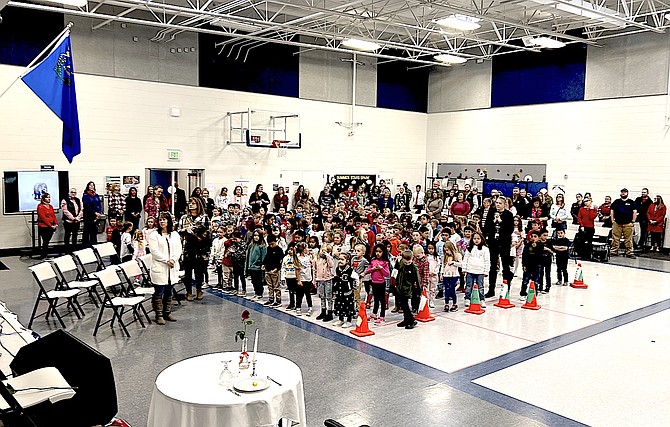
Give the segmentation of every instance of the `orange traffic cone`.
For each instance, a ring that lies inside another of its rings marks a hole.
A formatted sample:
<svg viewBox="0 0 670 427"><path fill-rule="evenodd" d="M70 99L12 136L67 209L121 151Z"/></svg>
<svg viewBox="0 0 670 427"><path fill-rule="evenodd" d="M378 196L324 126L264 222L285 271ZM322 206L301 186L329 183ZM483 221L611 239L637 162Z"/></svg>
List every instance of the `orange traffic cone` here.
<svg viewBox="0 0 670 427"><path fill-rule="evenodd" d="M585 284L583 280L583 272L582 268L581 263L579 263L576 270L574 282L570 283L570 287L576 288L579 289L587 289L588 285Z"/></svg>
<svg viewBox="0 0 670 427"><path fill-rule="evenodd" d="M501 308L512 308L516 306L510 302L509 291L509 287L507 283L507 280L503 280L502 286L501 287L501 291L498 302L493 305Z"/></svg>
<svg viewBox="0 0 670 427"><path fill-rule="evenodd" d="M433 321L436 319L430 315L430 311L429 307L427 294L425 289L422 290L422 295L421 299L423 303L423 308L420 307L418 315L414 316L415 320L422 322L428 322Z"/></svg>
<svg viewBox="0 0 670 427"><path fill-rule="evenodd" d="M526 302L520 307L522 308L535 310L539 310L542 306L537 305L536 296L535 285L534 281L531 281L530 284L529 288L530 288L528 292Z"/></svg>
<svg viewBox="0 0 670 427"><path fill-rule="evenodd" d="M362 337L374 335L375 333L370 330L368 325L368 321L366 311L366 302L361 301L360 305L359 312L356 324L356 328L354 330L350 330L351 333L359 337Z"/></svg>
<svg viewBox="0 0 670 427"><path fill-rule="evenodd" d="M485 310L481 308L479 294L478 285L474 284L472 291L471 297L470 306L464 310L466 313L475 314L481 314L485 313Z"/></svg>

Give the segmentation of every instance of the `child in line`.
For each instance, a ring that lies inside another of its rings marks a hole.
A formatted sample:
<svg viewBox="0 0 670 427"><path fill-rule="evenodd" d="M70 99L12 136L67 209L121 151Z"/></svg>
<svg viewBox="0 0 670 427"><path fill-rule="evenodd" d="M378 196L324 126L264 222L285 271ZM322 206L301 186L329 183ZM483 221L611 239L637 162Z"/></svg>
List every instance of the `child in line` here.
<svg viewBox="0 0 670 427"><path fill-rule="evenodd" d="M308 308L306 315L311 316L313 311L312 307L311 290L313 286L313 280L314 258L312 252L304 242L296 244L296 251L297 255L296 264L299 269L299 274L297 278L296 297L296 316L302 316L302 304L303 296L305 297Z"/></svg>
<svg viewBox="0 0 670 427"><path fill-rule="evenodd" d="M284 253L282 249L278 246L276 237L272 234L267 236L267 250L266 255L263 261L263 268L265 272L265 279L268 290L268 301L263 305L271 307L281 307L280 270L283 261Z"/></svg>
<svg viewBox="0 0 670 427"><path fill-rule="evenodd" d="M539 242L540 232L537 230L530 230L530 240L524 246L522 258L523 275L520 296L521 301L525 301L527 294L527 290L528 284L531 280L537 282L539 275L539 271L542 260L543 246L541 242Z"/></svg>
<svg viewBox="0 0 670 427"><path fill-rule="evenodd" d="M540 241L543 245L542 260L538 282L538 293L549 293L551 282L551 267L554 251L551 243L548 239L548 231L545 229L540 232Z"/></svg>
<svg viewBox="0 0 670 427"><path fill-rule="evenodd" d="M460 251L455 246L452 242L446 242L443 248L444 256L440 276L443 282L445 291L445 302L444 311L453 311L451 312L458 311L456 291L456 285L460 276L459 270L461 266L462 258ZM451 308L449 306L449 300L453 301Z"/></svg>
<svg viewBox="0 0 670 427"><path fill-rule="evenodd" d="M519 215L518 215L513 218L514 224L514 230L512 234L512 246L510 250L510 254L513 258L513 273L515 277L521 257L523 253L524 242L523 229L522 221Z"/></svg>
<svg viewBox="0 0 670 427"><path fill-rule="evenodd" d="M297 288L297 282L298 268L295 244L293 242L288 245L286 254L282 261L281 274L281 281L285 284L289 294L289 304L286 308L286 310L293 310L296 308L295 304L295 300Z"/></svg>
<svg viewBox="0 0 670 427"><path fill-rule="evenodd" d="M413 252L409 250L405 250L402 254L402 260L398 267L398 271L396 281L397 292L396 296L399 306L403 313L403 321L397 324L398 327L405 327L405 329L413 329L417 324L409 305L409 301L416 289L420 289L420 283L419 272L416 266L413 262Z"/></svg>
<svg viewBox="0 0 670 427"><path fill-rule="evenodd" d="M483 236L480 232L474 232L468 249L465 253L463 261L463 270L466 274L465 306L469 308L470 304L471 295L475 282L478 286L480 304L482 308L486 307L484 295L484 283L490 269L490 253Z"/></svg>
<svg viewBox="0 0 670 427"><path fill-rule="evenodd" d="M426 257L428 261L429 267L428 290L427 292L428 296L428 300L429 308L435 308L434 302L437 292L439 269L440 271L440 265L439 260L437 256L435 244L430 241L427 245L427 253Z"/></svg>
<svg viewBox="0 0 670 427"><path fill-rule="evenodd" d="M363 244L359 243L354 246L355 256L352 258L351 263L352 267L358 276L358 283L354 290L355 305L357 308L361 301L361 291L362 285L366 279L369 280L369 274L364 274L370 262L365 257L368 248ZM369 302L365 305L369 308Z"/></svg>
<svg viewBox="0 0 670 427"><path fill-rule="evenodd" d="M375 320L375 324L382 324L385 320L385 297L386 279L390 276L388 254L386 247L382 244L376 244L373 249L373 253L374 257L365 271L365 273L370 274L372 287L372 291L374 296L374 304L373 311L369 318ZM377 318L377 312L381 304L380 316Z"/></svg>
<svg viewBox="0 0 670 427"><path fill-rule="evenodd" d="M146 244L144 238L144 234L142 230L135 230L133 234L133 242L132 242L134 250L132 255L132 259L140 258L146 255Z"/></svg>
<svg viewBox="0 0 670 427"><path fill-rule="evenodd" d="M332 247L331 243L325 243L320 249L316 258L315 267L315 276L317 288L317 292L320 299L321 307L321 313L315 318L324 322L333 321L333 289L332 289L334 273L335 261L331 255Z"/></svg>
<svg viewBox="0 0 670 427"><path fill-rule="evenodd" d="M416 266L419 273L420 285L418 288L414 288L412 296L411 303L413 314L418 314L418 309L420 305L420 298L423 290L427 288L429 280L429 263L422 246L418 245L413 245L413 261Z"/></svg>
<svg viewBox="0 0 670 427"><path fill-rule="evenodd" d="M226 231L224 245L224 252L221 261L221 266L223 279L222 286L223 292L230 294L236 293L235 288L233 285L234 276L233 267L233 262L231 256L231 248L234 243L232 226L226 226Z"/></svg>
<svg viewBox="0 0 670 427"><path fill-rule="evenodd" d="M335 314L338 318L332 325L338 327L347 328L351 327L351 322L352 316L355 312L353 289L357 286L358 276L350 265L351 257L348 253L344 252L339 254L339 259L333 284L333 292L335 296L334 310Z"/></svg>
<svg viewBox="0 0 670 427"><path fill-rule="evenodd" d="M132 242L132 238L131 233L133 226L132 222L129 221L122 224L122 233L120 237L120 253L121 261L124 262L132 260L132 257L134 249Z"/></svg>
<svg viewBox="0 0 670 427"><path fill-rule="evenodd" d="M223 228L218 228L215 239L213 240L210 252L210 266L214 268L217 274L217 288L222 290L223 284L223 277L222 260L224 256L225 250L225 241L226 241Z"/></svg>
<svg viewBox="0 0 670 427"><path fill-rule="evenodd" d="M557 238L552 241L552 245L555 252L556 259L557 275L558 280L556 284L558 286L568 286L568 277L567 268L569 260L569 253L570 241L565 235L565 230L557 230Z"/></svg>
<svg viewBox="0 0 670 427"><path fill-rule="evenodd" d="M246 280L245 275L246 253L246 246L243 239L243 234L239 231L235 231L232 236L232 243L229 251L232 265L234 288L238 296L246 296Z"/></svg>

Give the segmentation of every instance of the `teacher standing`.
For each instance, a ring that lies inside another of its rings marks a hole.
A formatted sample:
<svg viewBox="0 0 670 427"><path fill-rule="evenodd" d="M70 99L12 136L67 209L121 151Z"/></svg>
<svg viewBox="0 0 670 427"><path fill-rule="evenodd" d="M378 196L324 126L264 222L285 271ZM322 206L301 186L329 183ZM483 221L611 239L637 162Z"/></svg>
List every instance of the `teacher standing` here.
<svg viewBox="0 0 670 427"><path fill-rule="evenodd" d="M155 314L155 320L157 324L164 325L166 320L173 322L177 320L172 315L172 290L175 282L179 281L179 261L182 251L182 246L179 234L175 231L171 215L164 211L159 217L157 230L149 235L149 246L152 257L152 261L150 269L151 280L154 286L154 293L152 297L152 303Z"/></svg>
<svg viewBox="0 0 670 427"><path fill-rule="evenodd" d="M52 205L51 204L51 197L49 193L44 193L41 197L41 203L37 206L38 226L38 233L40 244L40 255L39 259L43 259L46 258L48 250L48 245L54 233L58 226L58 222Z"/></svg>
<svg viewBox="0 0 670 427"><path fill-rule="evenodd" d="M95 183L91 181L86 184L86 189L82 197L83 209L83 227L82 244L89 247L97 243L97 235L98 233L96 223L102 212L102 202L100 197L96 192Z"/></svg>
<svg viewBox="0 0 670 427"><path fill-rule="evenodd" d="M64 236L64 245L66 253L70 253L77 246L77 235L79 231L81 222L83 218L83 205L81 201L77 196L77 191L75 188L71 188L67 197L63 199L60 206L63 214Z"/></svg>

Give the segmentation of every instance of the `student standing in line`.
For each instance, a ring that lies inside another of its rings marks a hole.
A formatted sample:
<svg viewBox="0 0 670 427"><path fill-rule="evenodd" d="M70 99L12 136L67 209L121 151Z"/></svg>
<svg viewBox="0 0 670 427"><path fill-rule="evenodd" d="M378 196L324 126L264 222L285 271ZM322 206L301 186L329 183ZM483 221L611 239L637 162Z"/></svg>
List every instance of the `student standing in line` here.
<svg viewBox="0 0 670 427"><path fill-rule="evenodd" d="M466 308L470 306L471 295L475 282L478 286L481 307L485 307L484 281L487 274L489 274L490 265L492 262L489 251L484 238L480 232L474 232L470 244L462 262L463 270L466 274L465 304Z"/></svg>

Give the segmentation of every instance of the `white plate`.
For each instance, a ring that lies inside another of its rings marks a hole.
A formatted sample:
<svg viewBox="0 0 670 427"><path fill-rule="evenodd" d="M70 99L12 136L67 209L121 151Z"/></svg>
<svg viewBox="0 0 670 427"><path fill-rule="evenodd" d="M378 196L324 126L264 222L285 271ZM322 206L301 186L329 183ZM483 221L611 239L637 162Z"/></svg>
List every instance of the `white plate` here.
<svg viewBox="0 0 670 427"><path fill-rule="evenodd" d="M270 381L266 379L257 377L250 377L246 378L240 379L233 384L233 386L237 391L246 392L252 392L261 391L267 389L270 385Z"/></svg>

